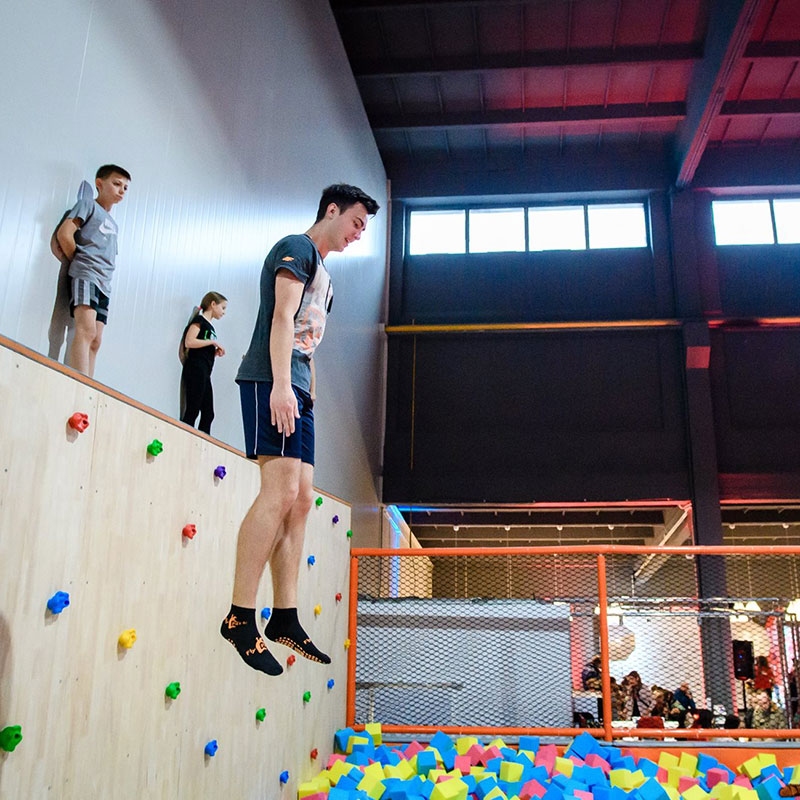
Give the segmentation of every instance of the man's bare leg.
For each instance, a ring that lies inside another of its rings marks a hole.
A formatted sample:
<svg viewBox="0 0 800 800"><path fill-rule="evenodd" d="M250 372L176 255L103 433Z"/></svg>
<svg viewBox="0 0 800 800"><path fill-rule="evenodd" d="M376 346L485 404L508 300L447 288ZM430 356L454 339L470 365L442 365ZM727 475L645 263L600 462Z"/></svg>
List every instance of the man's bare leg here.
<svg viewBox="0 0 800 800"><path fill-rule="evenodd" d="M281 674L282 668L267 650L266 645L257 628L255 612L256 595L263 571L285 519L297 499L301 472L299 459L276 457L259 457L261 476L260 491L242 522L239 533L233 594L233 604L230 612L222 624L220 632L234 647L245 662L253 668L272 675Z"/></svg>
<svg viewBox="0 0 800 800"><path fill-rule="evenodd" d="M320 663L330 663L330 658L316 647L299 622L297 611L297 586L307 518L313 499L313 465L302 463L299 487L296 501L284 519L283 527L276 538L269 560L272 577L274 605L265 633L268 639L287 646L310 660Z"/></svg>

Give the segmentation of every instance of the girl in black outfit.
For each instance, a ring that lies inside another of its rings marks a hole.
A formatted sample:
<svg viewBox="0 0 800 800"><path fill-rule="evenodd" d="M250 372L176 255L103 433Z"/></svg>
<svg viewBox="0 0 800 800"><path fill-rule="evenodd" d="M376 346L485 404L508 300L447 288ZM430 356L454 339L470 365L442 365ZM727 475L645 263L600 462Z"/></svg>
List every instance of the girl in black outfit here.
<svg viewBox="0 0 800 800"><path fill-rule="evenodd" d="M212 386L210 378L215 358L225 354L224 348L218 343L212 321L220 319L226 314L227 300L221 293L211 291L204 296L199 307L195 307L193 316L186 328L183 335L179 352L183 364L182 381L185 403L181 421L194 427L198 412L200 415L199 430L209 434L214 415Z"/></svg>

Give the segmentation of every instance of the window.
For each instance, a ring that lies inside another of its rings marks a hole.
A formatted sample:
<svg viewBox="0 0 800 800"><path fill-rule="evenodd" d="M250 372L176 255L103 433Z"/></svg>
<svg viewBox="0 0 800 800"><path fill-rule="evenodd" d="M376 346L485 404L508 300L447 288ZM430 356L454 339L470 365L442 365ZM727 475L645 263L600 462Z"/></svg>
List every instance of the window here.
<svg viewBox="0 0 800 800"><path fill-rule="evenodd" d="M410 217L410 233L409 254L414 255L419 255L439 253L465 254L465 210L430 210L428 211L412 211Z"/></svg>
<svg viewBox="0 0 800 800"><path fill-rule="evenodd" d="M647 233L643 203L628 204L588 205L589 248L594 249L647 247Z"/></svg>
<svg viewBox="0 0 800 800"><path fill-rule="evenodd" d="M557 206L521 206L515 207L412 210L409 216L409 255L515 252L532 252L619 248L648 248L647 221L644 202L629 203L580 204ZM782 211L787 221L787 236L800 236L796 225L800 207L787 205Z"/></svg>
<svg viewBox="0 0 800 800"><path fill-rule="evenodd" d="M774 244L774 238L770 200L712 201L712 208L716 245Z"/></svg>
<svg viewBox="0 0 800 800"><path fill-rule="evenodd" d="M525 251L525 221L523 208L512 208L508 209L477 209L469 211L469 252L474 253Z"/></svg>
<svg viewBox="0 0 800 800"><path fill-rule="evenodd" d="M565 207L541 207L528 209L530 244L530 251L563 250L586 250L586 242L583 206L567 206Z"/></svg>
<svg viewBox="0 0 800 800"><path fill-rule="evenodd" d="M778 244L800 243L800 199L773 199L773 207Z"/></svg>

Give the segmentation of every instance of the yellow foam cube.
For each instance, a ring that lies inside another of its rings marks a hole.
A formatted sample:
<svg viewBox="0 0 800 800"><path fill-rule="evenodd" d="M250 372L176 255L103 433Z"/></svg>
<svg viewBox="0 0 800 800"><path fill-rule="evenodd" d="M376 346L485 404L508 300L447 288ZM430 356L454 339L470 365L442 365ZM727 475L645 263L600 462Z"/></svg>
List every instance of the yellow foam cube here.
<svg viewBox="0 0 800 800"><path fill-rule="evenodd" d="M386 764L384 768L384 775L388 778L399 778L403 780L410 780L416 774L410 762L402 759L397 765Z"/></svg>
<svg viewBox="0 0 800 800"><path fill-rule="evenodd" d="M372 742L367 736L360 735L349 736L346 748L346 753L350 755L353 751L353 746L356 744L368 744Z"/></svg>
<svg viewBox="0 0 800 800"><path fill-rule="evenodd" d="M484 796L484 800L508 800L507 796L500 788L496 786Z"/></svg>
<svg viewBox="0 0 800 800"><path fill-rule="evenodd" d="M501 738L497 738L489 744L487 749L492 747L496 747L500 749L508 746L505 743Z"/></svg>
<svg viewBox="0 0 800 800"><path fill-rule="evenodd" d="M697 756L686 752L682 752L679 758L678 766L689 771L691 778L696 775L697 764L698 760Z"/></svg>
<svg viewBox="0 0 800 800"><path fill-rule="evenodd" d="M320 775L310 781L300 784L298 791L298 798L302 799L308 796L328 791L330 785L326 779L320 780Z"/></svg>
<svg viewBox="0 0 800 800"><path fill-rule="evenodd" d="M371 774L364 774L357 787L360 790L365 792L371 797L377 798L382 794L385 789L382 779L377 778Z"/></svg>
<svg viewBox="0 0 800 800"><path fill-rule="evenodd" d="M791 767L792 771L789 782L793 784L800 782L800 765Z"/></svg>
<svg viewBox="0 0 800 800"><path fill-rule="evenodd" d="M376 779L381 780L384 778L383 766L378 762L377 762L364 767L363 774L366 775L371 776Z"/></svg>
<svg viewBox="0 0 800 800"><path fill-rule="evenodd" d="M745 787L741 787L742 791L741 791L739 796L741 800L759 800L758 792L754 789L750 789Z"/></svg>
<svg viewBox="0 0 800 800"><path fill-rule="evenodd" d="M459 737L456 741L456 748L458 755L465 755L469 750L472 747L480 743L476 737Z"/></svg>
<svg viewBox="0 0 800 800"><path fill-rule="evenodd" d="M380 723L369 723L365 725L365 731L371 736L373 741L376 746L382 744L382 731Z"/></svg>
<svg viewBox="0 0 800 800"><path fill-rule="evenodd" d="M694 785L685 790L682 794L683 800L707 800L707 793L698 785Z"/></svg>
<svg viewBox="0 0 800 800"><path fill-rule="evenodd" d="M630 779L630 783L632 788L637 788L643 784L647 779L647 778L642 771L637 769L637 770L631 773Z"/></svg>
<svg viewBox="0 0 800 800"><path fill-rule="evenodd" d="M716 800L733 800L732 786L722 781L714 785L709 794Z"/></svg>
<svg viewBox="0 0 800 800"><path fill-rule="evenodd" d="M630 790L630 770L623 768L619 768L610 770L609 778L611 786L615 786L626 791Z"/></svg>
<svg viewBox="0 0 800 800"><path fill-rule="evenodd" d="M447 780L436 784L430 796L430 800L466 800L468 788L467 784L457 778L455 779Z"/></svg>
<svg viewBox="0 0 800 800"><path fill-rule="evenodd" d="M482 765L473 765L470 770L470 774L476 777L477 780L480 780L481 776L486 772L486 768Z"/></svg>
<svg viewBox="0 0 800 800"><path fill-rule="evenodd" d="M439 777L447 775L447 773L445 770L437 768L429 771L427 775L427 779L434 783L438 781Z"/></svg>
<svg viewBox="0 0 800 800"><path fill-rule="evenodd" d="M673 754L665 752L661 752L658 759L658 766L667 769L671 767L675 767L679 765L679 758Z"/></svg>
<svg viewBox="0 0 800 800"><path fill-rule="evenodd" d="M747 760L740 765L740 771L752 780L755 777L759 776L762 768L760 756L756 755Z"/></svg>
<svg viewBox="0 0 800 800"><path fill-rule="evenodd" d="M500 779L509 782L515 782L521 780L523 769L523 765L518 763L504 761L501 763L500 774Z"/></svg>
<svg viewBox="0 0 800 800"><path fill-rule="evenodd" d="M669 784L677 789L679 784L679 780L681 776L692 777L694 776L687 770L679 766L674 766L667 769L668 779Z"/></svg>
<svg viewBox="0 0 800 800"><path fill-rule="evenodd" d="M759 753L759 760L762 766L762 769L768 766L772 765L777 766L777 761L775 753Z"/></svg>
<svg viewBox="0 0 800 800"><path fill-rule="evenodd" d="M568 777L571 777L574 767L574 763L569 759L561 757L556 757L554 767L556 772L558 772Z"/></svg>
<svg viewBox="0 0 800 800"><path fill-rule="evenodd" d="M662 784L662 787L667 794L671 800L680 800L681 795L680 794L676 787L674 787L668 784Z"/></svg>

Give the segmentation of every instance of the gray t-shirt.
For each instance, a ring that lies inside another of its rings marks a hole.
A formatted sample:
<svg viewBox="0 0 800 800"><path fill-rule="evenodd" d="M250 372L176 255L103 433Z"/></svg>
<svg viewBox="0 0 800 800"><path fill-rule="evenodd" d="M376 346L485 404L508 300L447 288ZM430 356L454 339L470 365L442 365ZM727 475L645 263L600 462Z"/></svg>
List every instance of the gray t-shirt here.
<svg viewBox="0 0 800 800"><path fill-rule="evenodd" d="M110 296L111 279L115 266L118 230L116 223L109 213L92 199L80 199L67 215L68 219L81 219L84 223L75 233L76 252L69 266L69 277L74 278L81 278L95 283L103 294Z"/></svg>
<svg viewBox="0 0 800 800"><path fill-rule="evenodd" d="M288 270L305 284L299 308L294 317L294 341L291 359L291 383L306 392L310 392L310 360L324 333L327 315L332 305L333 291L330 277L312 240L305 234L287 236L276 243L265 260L260 279L260 305L252 338L237 375L236 381L272 381L272 375L269 344L275 301L275 284L277 272L281 269Z"/></svg>

